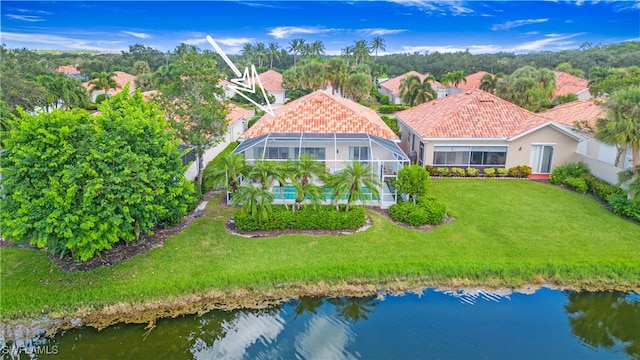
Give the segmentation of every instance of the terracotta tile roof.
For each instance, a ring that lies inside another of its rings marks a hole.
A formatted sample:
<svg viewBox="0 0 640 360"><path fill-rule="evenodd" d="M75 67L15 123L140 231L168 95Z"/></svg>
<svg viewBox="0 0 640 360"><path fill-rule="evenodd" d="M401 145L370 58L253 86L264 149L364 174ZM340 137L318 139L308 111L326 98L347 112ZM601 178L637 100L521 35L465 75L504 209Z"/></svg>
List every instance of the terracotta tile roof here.
<svg viewBox="0 0 640 360"><path fill-rule="evenodd" d="M145 101L149 101L158 96L161 94L158 90L148 90L150 91L146 91L142 92L143 97Z"/></svg>
<svg viewBox="0 0 640 360"><path fill-rule="evenodd" d="M473 89L419 105L413 108L398 112L396 116L424 138L511 138L550 121L550 120L481 90Z"/></svg>
<svg viewBox="0 0 640 360"><path fill-rule="evenodd" d="M280 92L284 92L285 90L282 85L283 83L283 76L278 72L274 70L270 70L258 75L258 76L262 84L264 89L271 93Z"/></svg>
<svg viewBox="0 0 640 360"><path fill-rule="evenodd" d="M233 104L228 104L227 107L229 108L229 112L227 116L228 125L229 124L231 124L239 120L244 119L248 119L253 116L254 112L249 110L244 109Z"/></svg>
<svg viewBox="0 0 640 360"><path fill-rule="evenodd" d="M605 118L607 114L607 110L603 106L599 105L593 99L586 101L575 101L559 105L539 114L555 122L570 126L574 126L574 123L578 121L587 121L592 126L594 126L597 119Z"/></svg>
<svg viewBox="0 0 640 360"><path fill-rule="evenodd" d="M479 71L477 72L466 76L466 83L464 82L459 83L457 87L464 90L479 89L481 84L481 80L484 75L489 74L488 72L483 71Z"/></svg>
<svg viewBox="0 0 640 360"><path fill-rule="evenodd" d="M133 93L135 90L135 82L136 76L120 71L115 71L114 74L115 74L114 79L117 85L116 89L110 89L107 93L111 95L115 94L120 92L124 86L128 83L130 83L129 89L129 93ZM90 81L85 82L81 85L89 91L91 91ZM101 91L98 88L94 88L93 91Z"/></svg>
<svg viewBox="0 0 640 360"><path fill-rule="evenodd" d="M270 133L365 133L387 139L398 140L397 136L382 120L376 112L366 107L346 99L340 98L324 91L318 90L274 110L275 117L267 114L262 117L244 134L243 138L252 138Z"/></svg>
<svg viewBox="0 0 640 360"><path fill-rule="evenodd" d="M572 75L568 73L559 71L555 71L556 79L556 91L555 95L561 95L576 94L589 88L588 81L579 77Z"/></svg>
<svg viewBox="0 0 640 360"><path fill-rule="evenodd" d="M404 74L390 79L379 84L386 89L395 96L400 96L400 86L405 77L411 75L415 75L419 77L422 82L427 76L419 73L416 71L410 71ZM445 88L443 85L436 81L430 81L430 82L436 91L437 87L441 88Z"/></svg>
<svg viewBox="0 0 640 360"><path fill-rule="evenodd" d="M55 70L64 74L80 74L80 71L75 68L75 66L69 65L62 65L64 66L60 66Z"/></svg>

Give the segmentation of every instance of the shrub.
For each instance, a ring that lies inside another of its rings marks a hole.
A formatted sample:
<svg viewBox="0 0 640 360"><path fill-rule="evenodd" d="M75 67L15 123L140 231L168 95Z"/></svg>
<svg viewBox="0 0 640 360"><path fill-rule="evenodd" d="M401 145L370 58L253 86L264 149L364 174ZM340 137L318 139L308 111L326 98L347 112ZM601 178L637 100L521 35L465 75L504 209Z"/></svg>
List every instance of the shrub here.
<svg viewBox="0 0 640 360"><path fill-rule="evenodd" d="M407 223L413 226L420 226L426 224L427 224L429 216L427 212L423 207L419 206L415 206L412 210L408 215Z"/></svg>
<svg viewBox="0 0 640 360"><path fill-rule="evenodd" d="M434 166L430 165L425 165L425 170L431 175L436 175L436 168Z"/></svg>
<svg viewBox="0 0 640 360"><path fill-rule="evenodd" d="M102 93L96 96L95 104L99 104L107 100L107 96L103 93Z"/></svg>
<svg viewBox="0 0 640 360"><path fill-rule="evenodd" d="M508 174L513 177L524 178L531 174L532 170L532 168L528 166L524 165L519 165L508 169Z"/></svg>
<svg viewBox="0 0 640 360"><path fill-rule="evenodd" d="M404 110L409 108L409 106L393 104L388 104L390 105L381 105L378 110L381 114L391 114L401 110Z"/></svg>
<svg viewBox="0 0 640 360"><path fill-rule="evenodd" d="M507 175L508 173L508 169L504 168L497 168L496 171L498 175Z"/></svg>
<svg viewBox="0 0 640 360"><path fill-rule="evenodd" d="M589 173L590 170L586 164L582 162L573 162L555 167L552 172L550 178L550 183L557 185L561 184L565 184L568 178L579 178Z"/></svg>
<svg viewBox="0 0 640 360"><path fill-rule="evenodd" d="M380 98L380 104L383 105L388 105L389 103L389 97L385 95Z"/></svg>
<svg viewBox="0 0 640 360"><path fill-rule="evenodd" d="M579 177L570 177L566 179L565 179L564 183L565 183L576 191L583 194L587 193L588 187L586 182L583 178Z"/></svg>
<svg viewBox="0 0 640 360"><path fill-rule="evenodd" d="M494 168L485 168L483 171L486 176L489 177L494 177L496 174L496 169Z"/></svg>
<svg viewBox="0 0 640 360"><path fill-rule="evenodd" d="M279 230L288 229L311 230L324 229L331 230L355 229L365 224L365 208L353 205L347 213L342 205L340 212L330 205L316 207L303 205L299 211L294 212L287 210L283 205L273 206L270 215L271 221L259 223L256 217L246 215L241 211L236 211L234 215L234 219L236 227L241 230L251 231L258 230Z"/></svg>
<svg viewBox="0 0 640 360"><path fill-rule="evenodd" d="M428 215L427 219L427 223L434 225L440 224L443 220L446 214L446 206L444 203L431 199L421 200L419 204L423 209L424 208Z"/></svg>
<svg viewBox="0 0 640 360"><path fill-rule="evenodd" d="M399 128L397 119L395 118L390 117L386 115L381 115L381 118L384 122L396 135L400 136L400 130Z"/></svg>
<svg viewBox="0 0 640 360"><path fill-rule="evenodd" d="M479 176L479 170L476 168L471 168L471 167L466 169L466 175L469 177L475 177Z"/></svg>
<svg viewBox="0 0 640 360"><path fill-rule="evenodd" d="M607 199L608 204L610 205L614 213L626 216L637 221L640 221L640 201L632 201L627 198L625 194L611 194Z"/></svg>
<svg viewBox="0 0 640 360"><path fill-rule="evenodd" d="M436 175L439 176L447 176L449 173L449 168L445 167L440 167L436 168Z"/></svg>
<svg viewBox="0 0 640 360"><path fill-rule="evenodd" d="M466 173L465 169L461 168L454 167L450 169L450 175L455 176L459 176L464 177Z"/></svg>
<svg viewBox="0 0 640 360"><path fill-rule="evenodd" d="M398 203L390 206L389 209L389 214L392 219L396 221L403 222L408 222L408 217L411 211L415 204L409 203Z"/></svg>
<svg viewBox="0 0 640 360"><path fill-rule="evenodd" d="M608 183L598 178L591 174L586 174L582 176L588 186L588 190L602 200L606 202L610 195L624 195L624 191L619 187Z"/></svg>
<svg viewBox="0 0 640 360"><path fill-rule="evenodd" d="M414 226L419 226L427 224L437 225L442 222L446 213L446 205L442 203L429 198L420 198L416 204L410 203L411 202L394 204L389 209L389 215L393 220L407 223Z"/></svg>

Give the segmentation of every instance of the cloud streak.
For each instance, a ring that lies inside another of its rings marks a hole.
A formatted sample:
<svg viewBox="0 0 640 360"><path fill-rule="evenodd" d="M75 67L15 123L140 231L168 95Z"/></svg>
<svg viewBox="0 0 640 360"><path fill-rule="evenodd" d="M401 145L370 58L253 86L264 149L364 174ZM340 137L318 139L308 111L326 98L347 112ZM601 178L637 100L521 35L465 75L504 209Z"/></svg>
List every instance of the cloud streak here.
<svg viewBox="0 0 640 360"><path fill-rule="evenodd" d="M464 2L459 0L444 1L440 0L388 0L390 2L409 7L414 7L424 12L439 12L445 14L450 13L453 15L461 15L474 13L474 10L464 5Z"/></svg>
<svg viewBox="0 0 640 360"><path fill-rule="evenodd" d="M407 31L406 29L395 29L373 28L369 28L367 29L360 29L356 31L359 33L365 35L371 36L375 36L392 35L401 33Z"/></svg>
<svg viewBox="0 0 640 360"><path fill-rule="evenodd" d="M299 35L302 34L315 34L326 33L334 30L335 29L330 29L318 27L306 27L286 26L283 26L270 29L269 34L277 39L281 39Z"/></svg>
<svg viewBox="0 0 640 360"><path fill-rule="evenodd" d="M4 40L18 41L24 43L42 45L47 45L47 47L39 47L42 48L68 49L79 50L108 51L118 51L123 50L126 48L123 41L95 40L87 40L69 37L48 34L30 33L0 32L0 36Z"/></svg>
<svg viewBox="0 0 640 360"><path fill-rule="evenodd" d="M7 14L6 16L13 19L22 21L31 22L40 22L45 21L42 17L33 15L23 15L11 14Z"/></svg>
<svg viewBox="0 0 640 360"><path fill-rule="evenodd" d="M502 24L496 24L492 26L492 30L495 31L504 30L508 30L513 28L531 24L543 23L548 21L548 18L543 18L539 19L530 19L510 21L507 22Z"/></svg>
<svg viewBox="0 0 640 360"><path fill-rule="evenodd" d="M151 35L144 33L135 32L127 31L120 31L124 34L132 36L138 38L142 39L146 39L151 38Z"/></svg>

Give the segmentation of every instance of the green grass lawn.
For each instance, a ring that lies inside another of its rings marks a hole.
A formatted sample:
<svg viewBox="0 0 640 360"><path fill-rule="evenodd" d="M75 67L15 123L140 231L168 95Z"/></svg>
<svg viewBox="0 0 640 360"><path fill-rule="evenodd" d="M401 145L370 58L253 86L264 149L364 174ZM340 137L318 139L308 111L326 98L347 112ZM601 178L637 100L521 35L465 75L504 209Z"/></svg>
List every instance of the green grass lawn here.
<svg viewBox="0 0 640 360"><path fill-rule="evenodd" d="M229 235L224 226L233 211L214 200L207 207L205 215L179 234L167 240L164 246L116 265L87 272L65 273L50 262L46 252L14 248L0 249L0 316L11 317L34 315L43 311L72 312L80 308L96 309L118 302L132 303L175 298L183 295L205 293L213 289L264 288L291 282L334 282L364 279L374 281L398 278L419 278L431 284L446 283L452 279L466 279L479 284L495 280L505 285L516 285L544 280L577 285L636 286L640 283L640 226L617 217L591 198L553 186L529 181L489 179L433 179L431 194L448 205L448 211L456 220L427 233L397 226L376 212L368 211L374 223L368 230L351 235L333 236L290 235L273 238L251 239Z"/></svg>

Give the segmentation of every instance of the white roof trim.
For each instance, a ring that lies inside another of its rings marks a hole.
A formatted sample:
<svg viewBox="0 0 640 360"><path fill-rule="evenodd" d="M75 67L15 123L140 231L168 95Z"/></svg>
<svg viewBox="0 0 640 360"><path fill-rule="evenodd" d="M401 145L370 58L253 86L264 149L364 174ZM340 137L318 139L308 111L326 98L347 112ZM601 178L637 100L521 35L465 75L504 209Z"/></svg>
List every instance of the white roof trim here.
<svg viewBox="0 0 640 360"><path fill-rule="evenodd" d="M557 123L553 121L551 121L541 124L518 135L512 138L508 139L508 141L514 141L529 134L539 130L547 126L552 126L557 130L579 141L584 141L584 138L574 133L570 130L564 126Z"/></svg>
<svg viewBox="0 0 640 360"><path fill-rule="evenodd" d="M507 138L424 138L421 140L432 141L509 141L509 139Z"/></svg>

